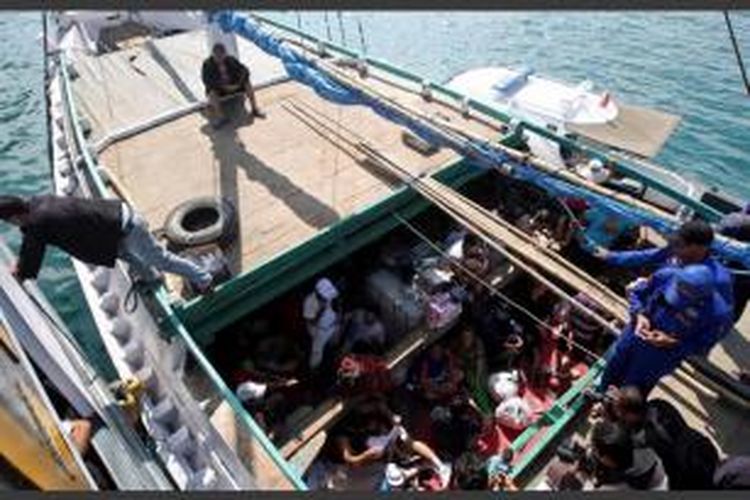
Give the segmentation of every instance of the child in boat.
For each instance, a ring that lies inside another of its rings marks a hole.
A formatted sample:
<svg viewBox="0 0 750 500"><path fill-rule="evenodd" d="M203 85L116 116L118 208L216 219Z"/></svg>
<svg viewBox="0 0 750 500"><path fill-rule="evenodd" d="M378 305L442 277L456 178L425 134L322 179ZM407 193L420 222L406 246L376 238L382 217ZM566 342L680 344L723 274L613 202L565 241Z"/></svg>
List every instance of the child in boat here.
<svg viewBox="0 0 750 500"><path fill-rule="evenodd" d="M385 327L376 314L371 311L363 309L357 309L348 316L346 323L345 334L343 348L343 353L368 354L382 354L385 348L386 336Z"/></svg>
<svg viewBox="0 0 750 500"><path fill-rule="evenodd" d="M585 374L583 364L600 353L606 333L604 326L587 313L574 306L571 302L566 301L560 303L555 314L555 326L551 332L545 330L546 334L543 341L547 344L542 350L544 354L541 360L542 364L550 367L551 378L549 384L551 388L564 389L569 382L580 377ZM605 318L608 317L589 296L583 292L579 292L572 299Z"/></svg>
<svg viewBox="0 0 750 500"><path fill-rule="evenodd" d="M457 353L458 367L464 375L464 384L469 393L481 399L487 397L486 388L486 381L488 376L487 365L487 356L483 342L474 332L471 328L464 328L452 344L451 352Z"/></svg>
<svg viewBox="0 0 750 500"><path fill-rule="evenodd" d="M306 321L308 333L311 338L311 350L309 360L309 367L313 371L319 368L323 360L324 354L339 343L341 324L337 301L339 294L338 290L328 278L321 278L317 282L313 291L306 298L303 305L303 316Z"/></svg>
<svg viewBox="0 0 750 500"><path fill-rule="evenodd" d="M521 334L523 329L513 319L506 309L497 298L493 297L486 290L476 294L470 304L469 318L473 332L483 341L487 359L487 372L493 372L504 371L512 368L522 351L525 341Z"/></svg>

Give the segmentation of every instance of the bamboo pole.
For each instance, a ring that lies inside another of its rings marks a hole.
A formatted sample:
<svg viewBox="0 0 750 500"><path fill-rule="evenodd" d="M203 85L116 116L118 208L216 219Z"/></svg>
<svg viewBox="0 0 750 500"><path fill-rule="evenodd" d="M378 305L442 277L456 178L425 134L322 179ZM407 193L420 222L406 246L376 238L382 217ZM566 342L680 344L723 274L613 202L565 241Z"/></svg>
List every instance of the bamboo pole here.
<svg viewBox="0 0 750 500"><path fill-rule="evenodd" d="M483 143L490 143L487 139L479 136L465 129L427 115L423 112L375 89L363 81L359 80L327 61L316 59L316 64L341 84L359 90L369 97L387 103L426 127L441 135L459 143L467 139L471 139ZM621 194L581 178L573 173L554 166L538 158L499 143L492 143L491 147L500 151L517 161L525 163L542 171L566 181L620 202L625 203L675 223L679 222L675 216L658 208L626 195Z"/></svg>

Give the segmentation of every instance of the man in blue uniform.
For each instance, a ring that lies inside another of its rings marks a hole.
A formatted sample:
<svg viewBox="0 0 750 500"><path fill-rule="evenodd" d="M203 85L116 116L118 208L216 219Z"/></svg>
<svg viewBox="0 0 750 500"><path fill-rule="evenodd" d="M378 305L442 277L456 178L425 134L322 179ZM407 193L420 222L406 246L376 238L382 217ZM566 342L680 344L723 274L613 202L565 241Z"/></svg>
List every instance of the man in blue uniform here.
<svg viewBox="0 0 750 500"><path fill-rule="evenodd" d="M706 355L710 350L729 330L732 324L732 310L720 293L715 282L714 271L706 264L693 264L685 267L668 266L661 269L648 279L639 279L629 290L629 296L631 320L618 339L601 380L600 390L604 391L611 385L619 387L630 385L638 386L644 395L648 394L659 380L670 373L686 358L693 355Z"/></svg>
<svg viewBox="0 0 750 500"><path fill-rule="evenodd" d="M676 266L681 267L693 264L702 264L707 266L712 272L716 289L730 307L734 306L733 278L726 267L710 254L710 248L714 238L714 232L709 224L700 220L693 220L682 225L666 247L641 250L613 252L599 247L596 251L596 255L601 258L609 265L625 267L632 267L651 266L655 267L668 266Z"/></svg>

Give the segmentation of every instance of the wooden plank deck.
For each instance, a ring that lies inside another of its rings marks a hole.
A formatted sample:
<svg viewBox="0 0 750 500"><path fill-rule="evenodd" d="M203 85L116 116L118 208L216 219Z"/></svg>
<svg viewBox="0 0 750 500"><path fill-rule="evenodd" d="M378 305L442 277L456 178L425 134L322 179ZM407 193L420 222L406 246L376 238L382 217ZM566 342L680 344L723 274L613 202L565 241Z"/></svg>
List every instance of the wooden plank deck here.
<svg viewBox="0 0 750 500"><path fill-rule="evenodd" d="M112 171L132 197L137 209L145 215L153 229L162 227L170 211L183 202L198 196L216 195L231 198L237 207L240 220L239 244L231 253L233 272L246 271L316 235L320 231L384 198L394 189L393 181L315 130L283 106L291 102L306 103L335 122L366 137L369 142L416 174L437 169L455 162L459 156L445 149L426 156L403 144L402 130L363 106L338 106L322 100L306 87L293 82L284 82L259 90L258 99L268 117L251 121L240 112L231 125L214 131L200 113L192 114L111 146L100 156L101 164ZM487 137L497 136L497 130L472 121L473 128ZM446 108L441 111L456 120L466 121L457 113ZM402 92L402 98L414 101L420 97ZM444 107L433 103L436 109Z"/></svg>
<svg viewBox="0 0 750 500"><path fill-rule="evenodd" d="M118 129L146 121L158 115L204 99L205 95L200 75L201 66L209 51L206 30L198 30L162 38L144 38L140 44L130 44L125 49L96 56L77 54L73 65L79 76L73 80L73 90L80 110L92 125L92 139L96 141ZM284 68L278 60L264 53L251 42L237 37L238 58L251 69L252 80L255 85L263 85L286 76Z"/></svg>

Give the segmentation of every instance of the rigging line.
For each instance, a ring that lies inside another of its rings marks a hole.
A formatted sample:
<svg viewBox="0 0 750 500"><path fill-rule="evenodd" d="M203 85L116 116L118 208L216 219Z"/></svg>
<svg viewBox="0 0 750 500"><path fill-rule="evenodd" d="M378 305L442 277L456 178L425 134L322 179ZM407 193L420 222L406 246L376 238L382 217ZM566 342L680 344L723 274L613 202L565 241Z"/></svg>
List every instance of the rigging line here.
<svg viewBox="0 0 750 500"><path fill-rule="evenodd" d="M334 170L333 195L333 207L336 211L336 203L337 199L336 195L337 191L336 189L339 181L339 158L340 152L339 148L334 148ZM342 107L338 105L337 110L337 130L339 133L342 128L341 119L342 121Z"/></svg>
<svg viewBox="0 0 750 500"><path fill-rule="evenodd" d="M321 130L318 122L290 99L288 104L283 102L282 108L289 112L312 130L318 135L332 144L338 149L342 150L348 155L357 161L361 159L361 152L349 142L334 139L333 137L337 137L341 140L341 136L337 136L335 132L329 136L330 129Z"/></svg>
<svg viewBox="0 0 750 500"><path fill-rule="evenodd" d="M296 11L296 18L298 31L300 32L299 36L300 40L299 39L299 44L302 48L303 52L303 55L306 55L306 44L303 35L302 36L303 31L303 27L301 15L299 11Z"/></svg>
<svg viewBox="0 0 750 500"><path fill-rule="evenodd" d="M367 45L366 45L364 33L361 21L358 17L357 22L359 35L362 53L362 57L364 60L367 56Z"/></svg>
<svg viewBox="0 0 750 500"><path fill-rule="evenodd" d="M341 43L342 46L346 48L346 38L343 20L343 15L341 11L337 11L337 16L340 33Z"/></svg>
<svg viewBox="0 0 750 500"><path fill-rule="evenodd" d="M723 13L726 24L737 62L745 88L746 94L750 95L750 82L748 78L744 64L731 22L728 11L724 9Z"/></svg>
<svg viewBox="0 0 750 500"><path fill-rule="evenodd" d="M327 40L332 43L332 32L329 19L328 11L327 10L323 12L326 31Z"/></svg>
<svg viewBox="0 0 750 500"><path fill-rule="evenodd" d="M369 144L367 138L348 128L344 127L344 130L354 139L348 139L342 136L344 134L333 132L338 136L360 151L391 166L414 181L420 180L408 171L391 160ZM319 118L308 115L322 127L332 131L332 127L320 121L323 119L330 124L333 120L328 116L307 103L299 103L316 114ZM543 252L548 256L580 277L581 273L579 269L570 270L570 263L555 253ZM528 240L528 235L513 227L504 221L495 221L491 221L497 223L507 226L507 230L522 239ZM471 207L480 212L484 209L470 200L465 200ZM528 244L536 244L532 241L527 241ZM424 186L425 190L429 190L429 186Z"/></svg>
<svg viewBox="0 0 750 500"><path fill-rule="evenodd" d="M450 201L446 200L439 190L429 184L425 185L423 180L408 171L394 162L374 148L368 145L365 139L359 142L345 138L342 134L337 134L340 138L356 149L365 153L372 159L380 161L385 167L397 172L402 177L402 181L411 186L460 223L484 238L491 246L504 255L510 260L536 278L560 297L568 301L577 309L589 314L601 325L614 333L618 333L610 322L566 292L547 278L530 264L526 263L494 240L494 235L478 222L455 208ZM331 126L321 122L319 118L309 117L322 127L335 134ZM502 225L507 232L513 235L513 231L504 226L510 226L504 221L489 220L494 223ZM584 281L584 286L581 291L591 292L592 286L586 283L587 279L576 276ZM467 199L465 204L482 214L481 207L475 208L476 204ZM330 123L332 119L321 112L316 112ZM361 137L354 131L347 129L347 133L355 137ZM524 236L516 234L514 236L524 241ZM530 245L536 247L533 242L525 242ZM568 268L571 264L563 260ZM580 274L580 270L576 270L576 275ZM446 190L450 188L441 188Z"/></svg>
<svg viewBox="0 0 750 500"><path fill-rule="evenodd" d="M594 352L571 338L569 338L559 332L557 328L537 316L527 308L517 302L502 292L495 286L466 267L459 260L452 258L448 253L416 227L397 212L392 212L393 216L419 238L431 247L438 254L449 261L464 272L490 292L492 296L497 297L529 317L539 326L550 332L554 336L558 338L563 338L586 355L596 360L602 358L602 356Z"/></svg>

